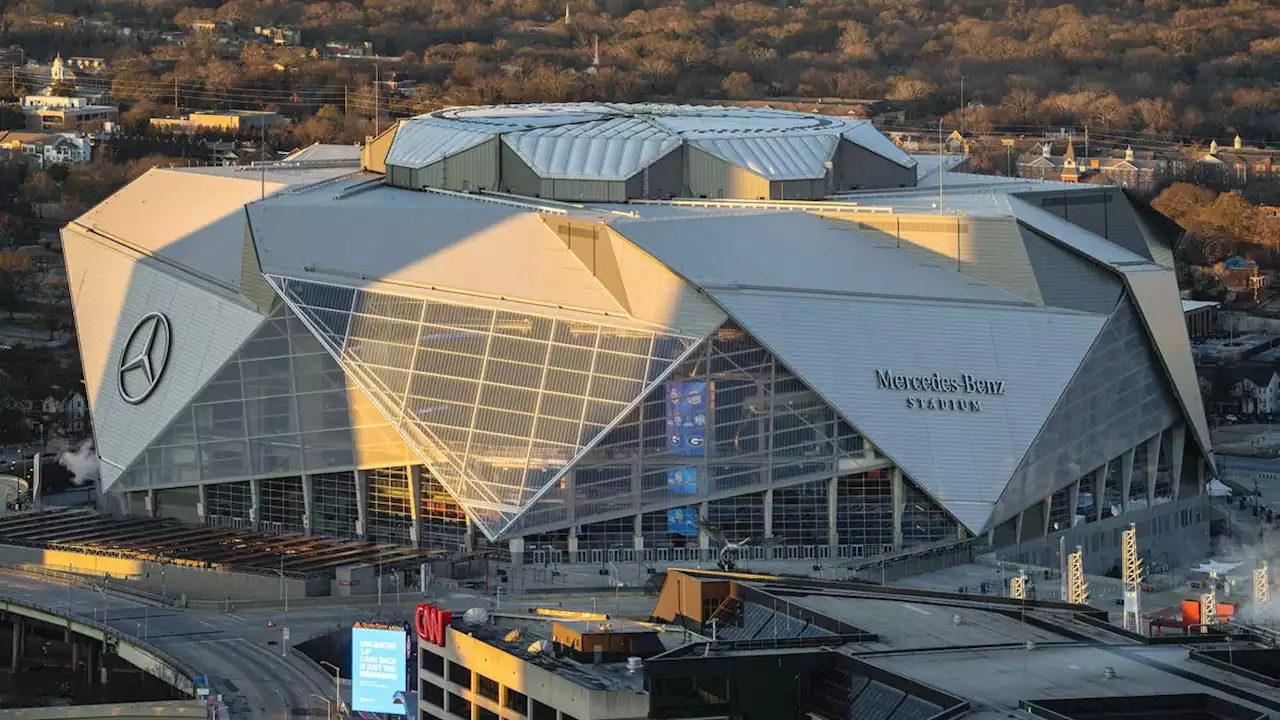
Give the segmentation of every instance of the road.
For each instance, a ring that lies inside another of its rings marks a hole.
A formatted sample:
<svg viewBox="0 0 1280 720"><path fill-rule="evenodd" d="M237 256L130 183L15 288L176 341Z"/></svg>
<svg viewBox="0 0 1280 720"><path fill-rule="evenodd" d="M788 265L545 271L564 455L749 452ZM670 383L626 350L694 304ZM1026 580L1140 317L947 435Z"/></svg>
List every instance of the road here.
<svg viewBox="0 0 1280 720"><path fill-rule="evenodd" d="M333 677L294 655L282 656L279 644L268 646L268 640L280 641L280 628L267 629L267 620L283 621L281 611L230 613L156 608L110 595L106 600L94 591L21 574L3 574L3 592L12 597L63 610L69 606L74 615L105 622L121 632L138 637L185 662L209 678L212 693L221 694L230 720L283 720L298 714L326 716L325 704L310 694L333 697ZM371 615L367 609L329 608L289 612L290 637L293 644L327 633L343 623ZM310 712L294 710L309 707Z"/></svg>
<svg viewBox="0 0 1280 720"><path fill-rule="evenodd" d="M285 619L283 607L226 612L153 607L113 595L105 599L89 587L71 587L55 579L0 570L0 587L3 594L109 624L113 628L151 644L189 665L208 677L213 695L221 694L228 713L219 720L285 720L298 715L327 716L325 704L311 693L331 699L334 687L333 676L294 654L282 656L280 642ZM384 594L381 607L371 595L352 599L350 605L290 606L287 620L293 645L347 627L359 619L393 623L410 620L421 596L405 591L397 604L395 594ZM621 612L622 616L648 617L654 598L622 595L618 598L571 596L509 600L503 597L497 610L521 613L536 605L591 611L597 605L600 612ZM470 607L495 608L494 600L466 592L435 589L429 601L460 614ZM343 687L343 702L350 703L349 683ZM416 705L416 692L410 695L410 706Z"/></svg>

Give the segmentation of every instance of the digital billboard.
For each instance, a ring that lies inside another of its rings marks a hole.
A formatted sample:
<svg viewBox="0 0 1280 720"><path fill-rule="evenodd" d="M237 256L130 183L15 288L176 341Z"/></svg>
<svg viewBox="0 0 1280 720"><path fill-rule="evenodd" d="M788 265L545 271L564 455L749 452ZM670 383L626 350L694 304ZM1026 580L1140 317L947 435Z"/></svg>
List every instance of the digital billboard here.
<svg viewBox="0 0 1280 720"><path fill-rule="evenodd" d="M697 537L698 529L694 522L698 516L698 508L690 507L667 509L668 533L688 537Z"/></svg>
<svg viewBox="0 0 1280 720"><path fill-rule="evenodd" d="M385 714L406 715L404 696L406 685L406 632L402 629L386 629L355 626L352 630L352 710Z"/></svg>
<svg viewBox="0 0 1280 720"><path fill-rule="evenodd" d="M707 399L708 383L697 381L675 381L667 383L666 389L667 429L668 448L679 455L692 456L702 456L705 452L707 413Z"/></svg>

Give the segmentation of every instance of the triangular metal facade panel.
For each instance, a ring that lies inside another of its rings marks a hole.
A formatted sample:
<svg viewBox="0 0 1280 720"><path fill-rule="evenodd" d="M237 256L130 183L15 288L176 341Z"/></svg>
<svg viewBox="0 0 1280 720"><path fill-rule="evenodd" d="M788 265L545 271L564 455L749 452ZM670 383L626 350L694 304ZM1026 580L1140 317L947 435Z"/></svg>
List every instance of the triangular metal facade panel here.
<svg viewBox="0 0 1280 720"><path fill-rule="evenodd" d="M972 532L982 531L1009 479L1107 319L1103 316L1034 308L795 293L711 290L712 297L752 334Z"/></svg>
<svg viewBox="0 0 1280 720"><path fill-rule="evenodd" d="M196 279L73 225L63 230L63 241L90 407L101 468L102 491L106 491L225 362L263 319L255 310L211 290ZM157 322L163 326L147 344L153 382L147 383L144 372L128 370L122 355L138 356L143 329L156 327Z"/></svg>
<svg viewBox="0 0 1280 720"><path fill-rule="evenodd" d="M511 310L449 303L269 275L276 290L490 538L496 538L647 393L702 339L536 314L534 307L510 304Z"/></svg>
<svg viewBox="0 0 1280 720"><path fill-rule="evenodd" d="M989 524L995 526L1045 498L1171 426L1181 414L1136 311L1127 300L1118 305L1004 491Z"/></svg>
<svg viewBox="0 0 1280 720"><path fill-rule="evenodd" d="M1194 364L1174 272L1152 265L1150 270L1125 270L1124 275L1127 286L1167 373L1206 461L1213 467L1209 430Z"/></svg>

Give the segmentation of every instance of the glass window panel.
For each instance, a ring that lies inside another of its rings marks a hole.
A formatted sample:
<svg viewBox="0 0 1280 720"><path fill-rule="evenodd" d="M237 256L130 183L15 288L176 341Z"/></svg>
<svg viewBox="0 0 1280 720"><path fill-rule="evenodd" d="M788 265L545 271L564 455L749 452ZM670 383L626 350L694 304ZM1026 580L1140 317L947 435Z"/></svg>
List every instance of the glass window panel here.
<svg viewBox="0 0 1280 720"><path fill-rule="evenodd" d="M545 363L548 352L548 344L540 342L533 342L511 337L494 337L490 344L490 357L533 365L540 367Z"/></svg>
<svg viewBox="0 0 1280 720"><path fill-rule="evenodd" d="M632 382L636 382L645 377L648 358L601 352L597 355L594 371L595 375L604 375L628 379Z"/></svg>
<svg viewBox="0 0 1280 720"><path fill-rule="evenodd" d="M578 397L548 393L544 393L538 413L542 416L574 421L578 421L582 416L584 400Z"/></svg>
<svg viewBox="0 0 1280 720"><path fill-rule="evenodd" d="M412 367L414 356L414 348L410 346L359 338L353 338L348 340L346 351L358 362L364 365L406 369Z"/></svg>
<svg viewBox="0 0 1280 720"><path fill-rule="evenodd" d="M493 322L495 311L488 309L447 304L435 302L427 302L423 319L425 323L441 325L457 328L481 330L487 333Z"/></svg>
<svg viewBox="0 0 1280 720"><path fill-rule="evenodd" d="M418 335L418 323L389 319L360 314L352 316L348 333L349 337L374 340L384 343L402 346L411 348L416 344Z"/></svg>
<svg viewBox="0 0 1280 720"><path fill-rule="evenodd" d="M575 421L566 421L543 417L539 419L537 427L537 438L543 441L568 445L579 445L579 424Z"/></svg>
<svg viewBox="0 0 1280 720"><path fill-rule="evenodd" d="M291 365L288 357L241 361L242 382L245 397L260 397L290 394L292 390Z"/></svg>
<svg viewBox="0 0 1280 720"><path fill-rule="evenodd" d="M246 477L251 473L247 444L244 440L201 443L200 449L202 477L207 480L213 479Z"/></svg>
<svg viewBox="0 0 1280 720"><path fill-rule="evenodd" d="M294 421L295 413L293 396L275 397L245 400L245 409L248 434L252 436L275 435L295 432Z"/></svg>
<svg viewBox="0 0 1280 720"><path fill-rule="evenodd" d="M553 344L548 365L551 367L579 372L590 372L593 353L590 349L569 347Z"/></svg>
<svg viewBox="0 0 1280 720"><path fill-rule="evenodd" d="M359 299L357 311L369 315L394 319L407 320L416 322L420 319L424 304L422 300L395 295L382 293L362 292Z"/></svg>
<svg viewBox="0 0 1280 720"><path fill-rule="evenodd" d="M479 385L472 380L451 378L443 376L414 373L409 386L409 391L411 395L424 398L429 398L469 404L476 401Z"/></svg>
<svg viewBox="0 0 1280 720"><path fill-rule="evenodd" d="M572 372L558 369L551 369L547 371L545 386L546 391L582 396L587 393L591 376L585 373Z"/></svg>
<svg viewBox="0 0 1280 720"><path fill-rule="evenodd" d="M485 372L485 380L519 388L537 389L542 381L543 373L543 368L495 360L490 360ZM554 375L557 371L551 371L548 376ZM554 389L548 384L547 389ZM581 387L585 388L585 384Z"/></svg>
<svg viewBox="0 0 1280 720"><path fill-rule="evenodd" d="M350 467L355 464L354 452L351 443L349 430L330 431L303 433L301 437L303 448L303 463L307 470L325 470L337 467Z"/></svg>
<svg viewBox="0 0 1280 720"><path fill-rule="evenodd" d="M482 408L477 413L476 429L487 432L509 435L519 438L527 438L532 431L534 415L506 412Z"/></svg>
<svg viewBox="0 0 1280 720"><path fill-rule="evenodd" d="M334 309L346 312L351 309L355 296L355 289L319 283L288 279L287 290L291 296L295 297L304 305L318 309Z"/></svg>
<svg viewBox="0 0 1280 720"><path fill-rule="evenodd" d="M538 395L536 391L497 385L486 385L482 387L479 405L487 407L529 413L534 413L538 405Z"/></svg>
<svg viewBox="0 0 1280 720"><path fill-rule="evenodd" d="M643 388L639 380L626 380L607 377L596 376L592 379L591 396L623 403L629 403L637 398Z"/></svg>
<svg viewBox="0 0 1280 720"><path fill-rule="evenodd" d="M253 472L259 475L263 474L297 472L302 469L299 441L296 435L289 435L272 438L250 439L249 443Z"/></svg>
<svg viewBox="0 0 1280 720"><path fill-rule="evenodd" d="M556 323L553 335L553 341L559 344L587 348L595 348L600 330L598 326L589 324L560 321Z"/></svg>
<svg viewBox="0 0 1280 720"><path fill-rule="evenodd" d="M415 357L414 369L419 372L453 377L479 379L484 367L484 361L482 356L473 356L445 353L432 350L419 349Z"/></svg>
<svg viewBox="0 0 1280 720"><path fill-rule="evenodd" d="M316 431L348 427L352 423L348 396L345 391L336 392L312 393L296 396L301 431Z"/></svg>
<svg viewBox="0 0 1280 720"><path fill-rule="evenodd" d="M649 357L652 342L652 336L645 334L636 334L636 332L605 327L601 329L600 349L608 351L644 357Z"/></svg>
<svg viewBox="0 0 1280 720"><path fill-rule="evenodd" d="M244 412L243 402L232 402L195 405L193 409L197 437L202 441L209 440L241 438L245 437Z"/></svg>
<svg viewBox="0 0 1280 720"><path fill-rule="evenodd" d="M552 326L555 321L551 319L510 312L500 311L496 314L495 325L495 334L518 336L528 339L540 341L548 339L552 333Z"/></svg>

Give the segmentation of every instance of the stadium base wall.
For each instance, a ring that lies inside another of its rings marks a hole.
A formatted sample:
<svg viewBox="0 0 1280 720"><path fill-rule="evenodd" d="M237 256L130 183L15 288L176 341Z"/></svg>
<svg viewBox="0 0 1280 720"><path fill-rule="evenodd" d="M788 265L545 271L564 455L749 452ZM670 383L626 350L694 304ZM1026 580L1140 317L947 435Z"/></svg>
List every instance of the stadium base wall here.
<svg viewBox="0 0 1280 720"><path fill-rule="evenodd" d="M274 576L168 564L159 563L143 560L20 546L0 545L0 559L9 564L60 572L71 572L97 579L110 575L110 583L156 595L164 594L175 601L184 597L191 601L260 600L279 601L283 590L287 590L290 598L328 596L330 579L322 577L311 579L285 579L283 589L279 576Z"/></svg>

